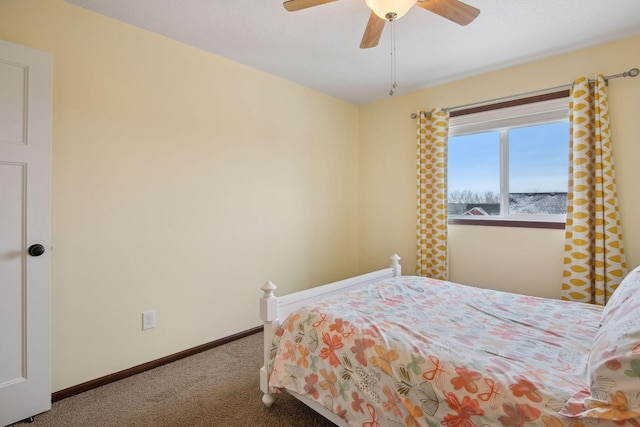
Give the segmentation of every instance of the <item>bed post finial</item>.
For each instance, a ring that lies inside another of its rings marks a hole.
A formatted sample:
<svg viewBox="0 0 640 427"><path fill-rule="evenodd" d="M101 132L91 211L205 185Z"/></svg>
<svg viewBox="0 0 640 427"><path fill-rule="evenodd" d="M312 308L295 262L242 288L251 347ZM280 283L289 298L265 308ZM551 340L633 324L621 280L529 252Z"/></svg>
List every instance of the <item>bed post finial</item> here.
<svg viewBox="0 0 640 427"><path fill-rule="evenodd" d="M393 254L390 258L392 261L390 268L392 268L394 272L393 273L394 277L400 276L401 274L401 266L399 263L400 259L401 259L397 254Z"/></svg>
<svg viewBox="0 0 640 427"><path fill-rule="evenodd" d="M261 288L263 290L264 294L264 298L274 298L274 294L273 291L277 288L271 281L267 281Z"/></svg>

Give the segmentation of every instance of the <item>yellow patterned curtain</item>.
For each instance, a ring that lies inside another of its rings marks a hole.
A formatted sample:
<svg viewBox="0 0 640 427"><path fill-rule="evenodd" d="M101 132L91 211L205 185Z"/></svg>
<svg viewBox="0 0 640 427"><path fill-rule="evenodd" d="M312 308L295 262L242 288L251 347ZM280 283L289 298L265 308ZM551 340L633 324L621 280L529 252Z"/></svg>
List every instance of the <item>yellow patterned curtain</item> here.
<svg viewBox="0 0 640 427"><path fill-rule="evenodd" d="M449 119L449 113L443 109L433 109L430 114L421 111L417 121L417 255L416 274L444 280L448 279L447 252L447 146Z"/></svg>
<svg viewBox="0 0 640 427"><path fill-rule="evenodd" d="M626 273L617 198L609 124L606 84L603 76L599 75L592 83L585 77L575 81L571 91L570 114L570 154L569 181L562 291L562 299L604 305Z"/></svg>

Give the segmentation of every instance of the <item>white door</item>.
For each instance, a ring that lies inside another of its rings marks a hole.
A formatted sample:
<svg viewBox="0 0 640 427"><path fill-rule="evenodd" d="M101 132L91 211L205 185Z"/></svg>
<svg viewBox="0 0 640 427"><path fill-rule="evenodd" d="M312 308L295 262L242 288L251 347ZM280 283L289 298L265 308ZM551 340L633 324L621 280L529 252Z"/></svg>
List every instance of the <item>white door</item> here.
<svg viewBox="0 0 640 427"><path fill-rule="evenodd" d="M52 58L50 54L0 40L0 427L51 409L50 348L50 214ZM39 256L38 245L42 245L43 253Z"/></svg>

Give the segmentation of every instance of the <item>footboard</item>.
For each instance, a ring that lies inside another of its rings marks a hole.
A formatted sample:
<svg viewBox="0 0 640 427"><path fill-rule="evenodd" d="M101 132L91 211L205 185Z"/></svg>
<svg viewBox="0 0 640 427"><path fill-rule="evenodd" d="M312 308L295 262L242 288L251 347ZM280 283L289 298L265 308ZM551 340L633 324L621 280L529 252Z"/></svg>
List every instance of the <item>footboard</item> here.
<svg viewBox="0 0 640 427"><path fill-rule="evenodd" d="M264 394L262 400L267 407L271 406L274 400L273 396L269 393L268 380L269 375L268 371L269 355L273 338L281 323L288 315L301 307L314 301L322 299L343 291L368 284L375 283L381 280L401 275L400 257L396 253L390 257L392 262L388 268L331 283L280 297L275 297L274 292L276 287L270 280L261 287L265 295L260 299L260 312L264 325L264 363L260 371L260 388Z"/></svg>

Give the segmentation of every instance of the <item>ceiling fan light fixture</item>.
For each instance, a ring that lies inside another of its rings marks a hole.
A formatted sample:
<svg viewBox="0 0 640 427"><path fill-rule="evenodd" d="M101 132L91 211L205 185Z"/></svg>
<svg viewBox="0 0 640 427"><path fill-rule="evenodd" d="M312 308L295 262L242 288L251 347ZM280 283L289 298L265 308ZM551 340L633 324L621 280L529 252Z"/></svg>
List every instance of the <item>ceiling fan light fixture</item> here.
<svg viewBox="0 0 640 427"><path fill-rule="evenodd" d="M416 0L365 0L367 7L372 11L380 18L386 20L397 19L405 15L412 6L416 4Z"/></svg>

